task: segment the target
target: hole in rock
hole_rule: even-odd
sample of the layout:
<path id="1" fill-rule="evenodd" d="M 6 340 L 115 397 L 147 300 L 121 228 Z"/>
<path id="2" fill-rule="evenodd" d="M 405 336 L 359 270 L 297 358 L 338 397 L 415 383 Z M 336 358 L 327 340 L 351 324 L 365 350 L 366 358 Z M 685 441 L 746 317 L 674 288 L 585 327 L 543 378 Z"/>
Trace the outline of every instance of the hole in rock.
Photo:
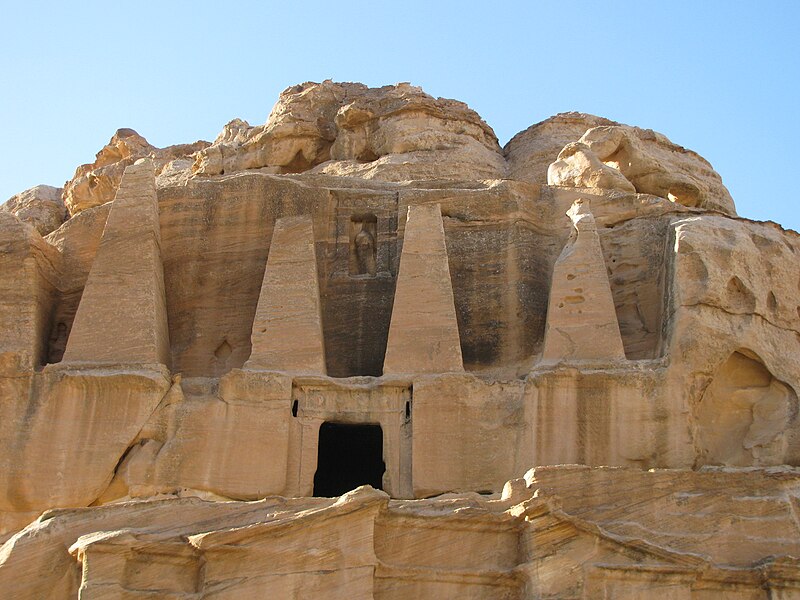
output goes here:
<path id="1" fill-rule="evenodd" d="M 226 340 L 222 340 L 224 341 L 218 346 L 214 352 L 215 357 L 221 362 L 225 362 L 230 356 L 232 352 L 232 348 L 230 344 Z"/>
<path id="2" fill-rule="evenodd" d="M 307 159 L 302 150 L 298 150 L 290 162 L 281 168 L 282 173 L 286 174 L 299 173 L 306 171 L 311 168 L 312 164 L 311 160 Z"/>
<path id="3" fill-rule="evenodd" d="M 383 460 L 383 434 L 380 425 L 358 425 L 326 422 L 321 425 L 319 433 L 318 464 L 314 479 L 314 497 L 330 497 L 337 496 L 352 490 L 361 485 L 367 484 L 377 489 L 382 489 L 382 478 L 385 471 L 385 464 Z"/>
<path id="4" fill-rule="evenodd" d="M 372 149 L 366 148 L 357 156 L 357 160 L 361 162 L 372 162 L 380 158 Z"/>
<path id="5" fill-rule="evenodd" d="M 711 382 L 704 393 L 697 412 L 697 444 L 700 450 L 696 466 L 708 464 L 739 467 L 790 464 L 794 461 L 790 451 L 790 424 L 796 414 L 797 398 L 792 388 L 775 377 L 755 353 L 744 348 L 732 353 L 724 363 L 717 369 Z"/>
<path id="6" fill-rule="evenodd" d="M 777 312 L 778 306 L 776 297 L 772 291 L 770 291 L 767 297 L 767 305 L 768 309 L 772 312 Z"/>
<path id="7" fill-rule="evenodd" d="M 727 285 L 728 301 L 730 307 L 734 312 L 747 313 L 752 313 L 755 309 L 755 297 L 752 291 L 735 275 L 729 281 Z"/>
<path id="8" fill-rule="evenodd" d="M 297 417 L 298 413 L 298 400 L 294 400 L 292 404 L 292 406 L 291 413 L 293 417 Z"/>

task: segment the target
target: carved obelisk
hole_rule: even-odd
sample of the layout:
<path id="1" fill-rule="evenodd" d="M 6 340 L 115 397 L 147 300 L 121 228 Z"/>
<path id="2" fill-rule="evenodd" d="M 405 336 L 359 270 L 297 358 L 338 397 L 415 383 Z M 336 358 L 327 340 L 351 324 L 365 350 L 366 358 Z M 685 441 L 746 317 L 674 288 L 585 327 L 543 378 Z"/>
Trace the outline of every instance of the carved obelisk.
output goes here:
<path id="1" fill-rule="evenodd" d="M 463 371 L 463 363 L 440 204 L 409 206 L 383 370 L 383 374 L 414 373 L 438 373 Z"/>
<path id="2" fill-rule="evenodd" d="M 571 237 L 555 264 L 551 286 L 542 359 L 543 363 L 586 361 L 608 361 L 625 360 L 625 355 L 606 267 L 593 215 L 582 200 L 577 200 L 567 213 L 572 220 L 574 229 Z"/>
<path id="3" fill-rule="evenodd" d="M 160 236 L 159 217 L 153 162 L 148 159 L 126 168 L 110 210 L 100 244 L 93 262 L 70 333 L 63 359 L 64 363 L 137 364 L 169 364 L 170 353 Z"/>
<path id="4" fill-rule="evenodd" d="M 324 343 L 320 297 L 312 220 L 310 216 L 283 217 L 276 222 L 251 334 L 252 353 L 244 368 L 250 370 L 263 370 L 321 374 L 326 374 Z"/>

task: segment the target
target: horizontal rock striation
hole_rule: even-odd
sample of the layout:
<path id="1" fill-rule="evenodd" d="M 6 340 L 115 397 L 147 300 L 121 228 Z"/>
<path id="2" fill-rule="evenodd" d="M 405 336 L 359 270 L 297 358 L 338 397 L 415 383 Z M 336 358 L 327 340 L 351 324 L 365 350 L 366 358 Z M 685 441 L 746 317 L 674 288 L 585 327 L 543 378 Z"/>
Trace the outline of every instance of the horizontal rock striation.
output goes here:
<path id="1" fill-rule="evenodd" d="M 62 189 L 39 186 L 14 197 L 0 209 L 0 532 L 0 586 L 14 598 L 307 598 L 635 598 L 663 594 L 686 599 L 800 597 L 797 518 L 800 457 L 800 234 L 738 216 L 721 179 L 704 159 L 654 132 L 579 113 L 562 113 L 520 132 L 501 150 L 490 127 L 463 102 L 431 97 L 409 83 L 379 88 L 327 81 L 294 86 L 283 92 L 264 126 L 232 120 L 215 141 L 157 149 L 132 130 L 122 130 Z"/>

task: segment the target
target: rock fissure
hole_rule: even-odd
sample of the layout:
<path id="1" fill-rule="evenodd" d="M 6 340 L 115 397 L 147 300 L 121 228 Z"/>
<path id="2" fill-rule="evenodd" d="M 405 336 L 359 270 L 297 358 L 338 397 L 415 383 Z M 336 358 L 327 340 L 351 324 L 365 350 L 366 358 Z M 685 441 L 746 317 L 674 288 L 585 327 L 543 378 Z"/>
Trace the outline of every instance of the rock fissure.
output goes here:
<path id="1" fill-rule="evenodd" d="M 770 325 L 781 330 L 800 334 L 800 324 L 797 329 L 790 327 L 786 327 L 777 323 L 768 316 L 757 312 L 739 312 L 727 309 L 717 304 L 713 304 L 706 302 L 695 302 L 693 303 L 682 303 L 682 306 L 687 308 L 700 307 L 706 307 L 712 309 L 721 311 L 733 317 L 756 317 Z"/>
<path id="2" fill-rule="evenodd" d="M 795 488 L 800 489 L 800 327 L 798 233 L 738 216 L 721 178 L 703 158 L 655 132 L 580 113 L 562 113 L 518 133 L 501 149 L 490 127 L 464 103 L 432 97 L 408 83 L 379 88 L 327 81 L 288 87 L 262 126 L 233 119 L 214 141 L 157 148 L 131 129 L 121 129 L 62 189 L 39 186 L 11 198 L 0 210 L 0 534 L 0 587 L 8 597 L 64 599 L 116 595 L 138 598 L 503 598 L 637 598 L 662 594 L 686 599 L 800 597 L 800 526 Z M 329 462 L 354 490 L 333 498 L 311 498 Z"/>

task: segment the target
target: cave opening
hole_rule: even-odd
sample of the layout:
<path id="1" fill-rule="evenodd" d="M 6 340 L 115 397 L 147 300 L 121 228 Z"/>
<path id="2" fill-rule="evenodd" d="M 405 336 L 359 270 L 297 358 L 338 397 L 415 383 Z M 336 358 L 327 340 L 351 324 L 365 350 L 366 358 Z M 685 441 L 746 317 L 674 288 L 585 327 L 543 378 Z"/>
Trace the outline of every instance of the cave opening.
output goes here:
<path id="1" fill-rule="evenodd" d="M 382 489 L 382 481 L 385 465 L 383 458 L 383 433 L 379 424 L 350 424 L 326 422 L 319 427 L 318 464 L 314 479 L 314 497 L 330 497 L 337 496 L 352 490 L 361 485 L 369 484 L 376 489 Z"/>

